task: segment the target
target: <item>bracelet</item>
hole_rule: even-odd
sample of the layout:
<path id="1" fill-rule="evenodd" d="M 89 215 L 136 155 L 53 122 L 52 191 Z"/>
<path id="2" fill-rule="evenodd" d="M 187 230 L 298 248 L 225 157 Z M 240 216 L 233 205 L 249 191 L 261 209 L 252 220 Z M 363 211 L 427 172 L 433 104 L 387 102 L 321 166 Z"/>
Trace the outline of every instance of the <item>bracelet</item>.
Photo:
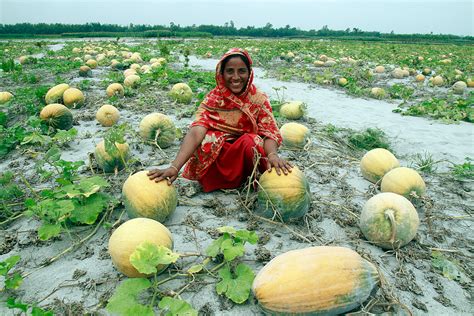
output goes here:
<path id="1" fill-rule="evenodd" d="M 268 154 L 267 157 L 268 159 L 272 154 L 277 156 L 278 158 L 278 154 L 276 152 L 272 152 Z"/>
<path id="2" fill-rule="evenodd" d="M 177 172 L 178 173 L 179 173 L 179 169 L 173 165 L 171 164 L 170 163 L 170 167 L 175 169 Z"/>

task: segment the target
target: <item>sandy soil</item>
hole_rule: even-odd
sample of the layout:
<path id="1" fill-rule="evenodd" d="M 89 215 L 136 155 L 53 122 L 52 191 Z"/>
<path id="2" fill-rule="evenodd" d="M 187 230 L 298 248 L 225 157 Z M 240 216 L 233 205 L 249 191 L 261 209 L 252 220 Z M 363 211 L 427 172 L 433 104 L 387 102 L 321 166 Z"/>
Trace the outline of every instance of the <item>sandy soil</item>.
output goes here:
<path id="1" fill-rule="evenodd" d="M 358 129 L 376 126 L 385 130 L 404 167 L 412 164 L 411 155 L 426 150 L 438 157 L 460 162 L 467 156 L 474 157 L 472 147 L 466 148 L 474 130 L 470 124 L 444 125 L 427 119 L 403 117 L 390 111 L 396 106 L 391 103 L 347 97 L 339 92 L 291 82 L 279 82 L 258 75 L 255 83 L 272 96 L 272 87 L 287 86 L 285 94 L 288 99 L 299 99 L 308 102 L 308 116 L 301 122 L 312 130 L 311 145 L 304 151 L 281 150 L 282 155 L 301 168 L 310 182 L 312 198 L 310 211 L 303 219 L 284 225 L 261 220 L 245 209 L 245 191 L 237 190 L 203 193 L 196 184 L 181 178 L 176 181 L 180 199 L 177 209 L 165 223 L 173 234 L 175 252 L 203 252 L 217 235 L 216 228 L 226 226 L 255 230 L 260 237 L 259 244 L 246 247 L 245 262 L 258 271 L 272 258 L 289 250 L 318 245 L 333 245 L 350 247 L 377 265 L 384 280 L 370 303 L 374 305 L 370 312 L 394 311 L 399 314 L 428 315 L 472 315 L 472 266 L 473 252 L 472 213 L 474 205 L 472 182 L 457 182 L 445 173 L 423 174 L 427 187 L 427 196 L 416 204 L 421 222 L 416 239 L 398 251 L 385 251 L 368 243 L 358 229 L 358 217 L 364 204 L 378 189 L 362 178 L 358 164 L 362 153 L 350 151 L 344 140 L 347 130 L 331 135 L 324 133 L 326 124 Z M 74 227 L 70 236 L 65 234 L 49 242 L 39 242 L 36 236 L 38 220 L 21 218 L 0 232 L 0 261 L 16 253 L 22 256 L 18 269 L 25 274 L 25 279 L 17 294 L 23 301 L 38 303 L 40 307 L 51 308 L 59 315 L 93 313 L 106 314 L 104 307 L 120 281 L 126 279 L 113 266 L 107 251 L 107 241 L 112 231 L 101 226 L 89 241 L 50 264 L 44 264 L 91 232 L 89 227 Z M 63 159 L 89 161 L 89 155 L 105 131 L 94 120 L 96 106 L 105 101 L 105 92 L 96 87 L 97 82 L 92 81 L 92 89 L 86 92 L 87 105 L 75 112 L 79 137 L 63 150 Z M 182 296 L 204 315 L 258 315 L 262 312 L 253 298 L 243 305 L 236 305 L 216 294 L 214 282 L 195 282 Z M 130 170 L 150 169 L 155 166 L 166 165 L 179 149 L 179 142 L 161 152 L 141 143 L 138 139 L 129 139 L 133 154 L 137 161 Z M 167 101 L 166 93 L 150 86 L 148 92 L 154 101 L 146 106 L 137 107 L 138 98 L 132 98 L 121 108 L 122 122 L 128 122 L 135 130 L 143 116 L 154 111 L 161 111 Z M 38 181 L 29 155 L 16 151 L 0 164 L 0 169 L 21 172 L 34 184 Z M 431 265 L 431 252 L 438 249 L 459 268 L 459 277 L 453 281 L 444 277 Z M 112 193 L 120 198 L 121 185 L 129 174 L 122 172 L 116 175 L 105 176 L 112 185 Z M 121 224 L 126 218 L 119 207 L 106 222 Z M 191 59 L 191 65 L 200 65 L 213 70 L 216 61 Z M 173 116 L 178 127 L 186 129 L 191 119 Z M 164 284 L 164 291 L 179 288 L 186 279 Z M 192 264 L 194 259 L 188 258 L 169 270 L 184 268 Z M 0 305 L 0 313 L 7 316 L 16 314 Z M 174 116 L 182 110 L 176 107 L 166 113 Z M 100 70 L 94 72 L 94 77 L 100 77 Z M 71 74 L 70 80 L 77 80 L 75 74 Z M 256 198 L 253 192 L 249 199 Z"/>

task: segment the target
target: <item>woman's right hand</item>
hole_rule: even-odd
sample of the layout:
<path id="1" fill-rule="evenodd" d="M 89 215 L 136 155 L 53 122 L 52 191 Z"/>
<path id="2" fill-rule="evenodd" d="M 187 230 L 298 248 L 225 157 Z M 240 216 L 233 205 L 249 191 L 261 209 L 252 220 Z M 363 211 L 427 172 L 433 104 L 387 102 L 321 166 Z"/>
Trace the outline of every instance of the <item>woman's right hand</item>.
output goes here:
<path id="1" fill-rule="evenodd" d="M 166 169 L 154 169 L 148 172 L 147 175 L 148 176 L 150 180 L 154 180 L 155 182 L 159 182 L 163 180 L 167 180 L 168 185 L 170 185 L 176 180 L 178 176 L 178 172 L 175 168 L 171 167 L 170 167 Z"/>

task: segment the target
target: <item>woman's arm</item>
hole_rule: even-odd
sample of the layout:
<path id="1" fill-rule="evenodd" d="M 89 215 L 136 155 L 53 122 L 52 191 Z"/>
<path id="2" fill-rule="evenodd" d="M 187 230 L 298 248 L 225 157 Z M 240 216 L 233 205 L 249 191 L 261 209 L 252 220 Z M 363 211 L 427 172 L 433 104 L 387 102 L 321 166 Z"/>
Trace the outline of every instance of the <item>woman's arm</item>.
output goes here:
<path id="1" fill-rule="evenodd" d="M 277 152 L 278 148 L 278 145 L 276 141 L 270 138 L 265 138 L 264 143 L 264 150 L 267 157 L 268 162 L 267 167 L 270 173 L 273 166 L 276 170 L 277 174 L 280 175 L 282 170 L 284 174 L 288 174 L 289 171 L 290 173 L 293 166 L 288 162 L 284 159 L 280 158 Z"/>
<path id="2" fill-rule="evenodd" d="M 180 148 L 176 157 L 171 164 L 171 166 L 166 169 L 155 169 L 148 172 L 148 176 L 150 180 L 155 180 L 156 183 L 162 180 L 167 179 L 169 185 L 176 180 L 178 175 L 179 171 L 189 159 L 196 149 L 202 142 L 207 132 L 207 128 L 200 126 L 193 126 L 188 132 L 184 138 Z"/>

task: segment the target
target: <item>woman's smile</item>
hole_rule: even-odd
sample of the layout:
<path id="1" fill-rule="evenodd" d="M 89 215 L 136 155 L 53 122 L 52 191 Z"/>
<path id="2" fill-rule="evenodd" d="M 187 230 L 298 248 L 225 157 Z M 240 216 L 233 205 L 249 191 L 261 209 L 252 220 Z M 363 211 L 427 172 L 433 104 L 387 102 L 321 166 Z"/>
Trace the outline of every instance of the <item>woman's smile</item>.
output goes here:
<path id="1" fill-rule="evenodd" d="M 231 58 L 227 63 L 224 70 L 223 74 L 224 78 L 225 86 L 235 94 L 240 94 L 244 90 L 246 85 L 249 78 L 249 71 L 246 65 L 240 57 L 236 56 Z"/>

